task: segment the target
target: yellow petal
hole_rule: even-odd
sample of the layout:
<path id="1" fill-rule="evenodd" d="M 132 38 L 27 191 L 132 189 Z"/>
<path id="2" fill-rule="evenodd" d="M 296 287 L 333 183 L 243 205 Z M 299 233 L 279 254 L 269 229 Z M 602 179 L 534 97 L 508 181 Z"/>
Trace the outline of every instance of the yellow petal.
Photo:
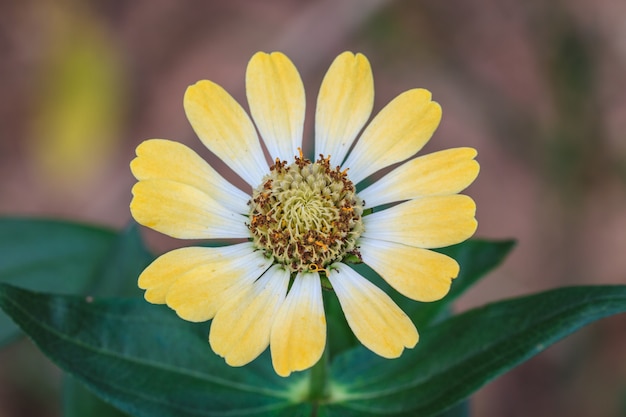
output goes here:
<path id="1" fill-rule="evenodd" d="M 173 237 L 186 239 L 213 238 L 246 238 L 250 236 L 249 231 L 245 225 L 246 218 L 227 209 L 205 193 L 192 186 L 168 180 L 148 180 L 139 182 L 132 188 L 133 198 L 130 205 L 131 213 L 138 223 Z"/>
<path id="2" fill-rule="evenodd" d="M 431 101 L 431 93 L 423 89 L 414 89 L 402 93 L 388 104 L 373 120 L 367 127 L 342 167 L 350 169 L 349 174 L 350 178 L 355 184 L 377 171 L 390 165 L 407 159 L 420 150 L 430 138 L 436 129 L 441 119 L 441 108 L 438 103 Z"/>
<path id="3" fill-rule="evenodd" d="M 217 252 L 215 260 L 194 268 L 178 278 L 170 287 L 166 296 L 166 303 L 171 308 L 182 318 L 189 321 L 198 322 L 211 319 L 226 301 L 243 291 L 268 269 L 271 263 L 261 252 L 251 252 L 251 246 L 240 246 L 231 251 L 220 248 L 211 248 L 222 250 Z"/>
<path id="4" fill-rule="evenodd" d="M 373 107 L 374 93 L 373 77 L 370 65 L 366 57 L 361 54 L 354 54 L 350 52 L 344 52 L 335 59 L 324 78 L 321 86 L 317 102 L 315 126 L 315 155 L 321 154 L 330 155 L 333 166 L 340 165 L 356 137 L 370 116 Z"/>
<path id="5" fill-rule="evenodd" d="M 239 104 L 222 88 L 216 84 L 209 81 L 203 80 L 187 88 L 184 98 L 184 106 L 186 114 L 194 130 L 205 146 L 253 187 L 260 185 L 263 177 L 269 170 L 254 127 L 251 120 Z"/>
<path id="6" fill-rule="evenodd" d="M 138 146 L 136 150 L 137 157 L 129 164 L 135 177 L 139 180 L 163 179 L 190 185 L 205 193 L 229 209 L 241 214 L 249 212 L 247 205 L 250 196 L 228 182 L 194 151 L 181 143 L 160 139 L 146 140 Z"/>
<path id="7" fill-rule="evenodd" d="M 452 279 L 456 278 L 459 272 L 459 266 L 455 260 L 445 255 L 430 250 L 371 239 L 361 238 L 359 242 L 359 248 L 363 261 L 373 269 L 394 288 L 403 295 L 418 301 L 426 302 L 439 300 L 447 294 L 450 288 Z"/>
<path id="8" fill-rule="evenodd" d="M 471 184 L 477 176 L 479 171 L 479 163 L 473 159 L 478 154 L 473 148 L 456 148 L 433 153 L 410 160 L 392 171 L 359 193 L 360 197 L 367 202 L 367 207 L 374 207 L 379 205 L 431 195 L 446 195 L 458 193 Z"/>
<path id="9" fill-rule="evenodd" d="M 259 52 L 253 56 L 248 65 L 246 75 L 246 92 L 251 113 L 255 123 L 268 149 L 271 159 L 278 157 L 282 160 L 293 161 L 294 156 L 299 154 L 297 148 L 302 146 L 303 128 L 305 113 L 305 92 L 299 73 L 293 64 L 283 53 L 275 52 L 270 54 Z"/>
<path id="10" fill-rule="evenodd" d="M 147 301 L 157 304 L 165 304 L 166 295 L 173 283 L 179 278 L 191 270 L 208 263 L 214 262 L 221 248 L 188 247 L 174 250 L 162 255 L 152 262 L 140 275 L 138 281 L 138 286 L 146 291 L 144 296 Z M 253 251 L 250 246 L 247 251 Z"/>
<path id="11" fill-rule="evenodd" d="M 463 195 L 451 195 L 449 196 L 440 196 L 426 197 L 402 203 L 388 209 L 376 212 L 363 218 L 365 230 L 362 236 L 374 239 L 398 243 L 406 245 L 424 248 L 435 248 L 447 246 L 461 242 L 472 236 L 478 226 L 474 217 L 476 205 L 470 197 Z"/>
<path id="12" fill-rule="evenodd" d="M 269 345 L 271 328 L 278 310 L 286 296 L 290 273 L 276 264 L 253 284 L 227 300 L 217 313 L 212 321 L 209 339 L 211 346 L 215 353 L 223 357 L 230 366 L 241 366 L 250 362 L 260 355 Z"/>
<path id="13" fill-rule="evenodd" d="M 273 324 L 270 337 L 270 346 L 273 366 L 278 375 L 286 377 L 292 372 L 306 369 L 314 365 L 321 358 L 326 342 L 326 323 L 322 299 L 320 278 L 318 273 L 299 273 L 296 277 L 285 301 L 280 308 Z"/>
<path id="14" fill-rule="evenodd" d="M 409 318 L 394 302 L 389 296 L 355 271 L 343 264 L 337 263 L 332 265 L 329 279 L 336 293 L 349 326 L 362 344 L 375 353 L 386 358 L 395 358 L 400 356 L 405 347 L 410 348 L 414 347 L 418 341 L 418 334 L 416 328 Z"/>

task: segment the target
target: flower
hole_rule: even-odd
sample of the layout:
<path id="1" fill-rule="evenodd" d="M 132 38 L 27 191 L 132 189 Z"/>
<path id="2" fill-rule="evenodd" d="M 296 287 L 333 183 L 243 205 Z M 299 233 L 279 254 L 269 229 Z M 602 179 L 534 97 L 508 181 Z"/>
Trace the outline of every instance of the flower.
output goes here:
<path id="1" fill-rule="evenodd" d="M 200 81 L 186 89 L 183 106 L 191 125 L 203 144 L 248 184 L 247 193 L 234 186 L 192 150 L 180 143 L 155 138 L 141 143 L 130 168 L 137 179 L 130 208 L 134 218 L 142 225 L 180 239 L 241 239 L 241 243 L 218 247 L 187 247 L 164 254 L 147 267 L 138 280 L 148 302 L 168 304 L 182 319 L 198 322 L 212 319 L 209 341 L 213 350 L 233 366 L 246 365 L 270 346 L 273 367 L 281 377 L 313 366 L 320 358 L 326 345 L 326 326 L 321 287 L 333 287 L 351 329 L 362 344 L 382 357 L 393 358 L 417 344 L 419 334 L 411 320 L 385 293 L 349 266 L 350 259 L 365 262 L 395 289 L 415 301 L 435 301 L 445 296 L 460 267 L 451 257 L 430 250 L 464 241 L 476 231 L 475 204 L 470 197 L 458 194 L 476 178 L 479 169 L 474 148 L 449 149 L 409 160 L 358 192 L 355 185 L 382 169 L 411 158 L 430 138 L 441 120 L 441 109 L 425 89 L 413 89 L 400 94 L 378 113 L 356 140 L 370 116 L 373 105 L 373 79 L 369 62 L 363 55 L 346 52 L 336 58 L 324 78 L 317 102 L 315 125 L 315 161 L 305 158 L 301 150 L 305 109 L 305 90 L 296 68 L 283 53 L 258 53 L 251 58 L 246 72 L 246 91 L 252 119 L 226 91 L 211 81 Z M 256 128 L 272 160 L 268 164 Z"/>

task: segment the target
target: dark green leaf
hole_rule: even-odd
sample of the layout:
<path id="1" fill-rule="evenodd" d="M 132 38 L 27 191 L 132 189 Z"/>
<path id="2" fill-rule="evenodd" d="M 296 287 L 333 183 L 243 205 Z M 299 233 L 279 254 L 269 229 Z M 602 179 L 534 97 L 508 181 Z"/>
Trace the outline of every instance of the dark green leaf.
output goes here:
<path id="1" fill-rule="evenodd" d="M 118 295 L 139 296 L 143 293 L 137 286 L 137 278 L 143 269 L 152 261 L 153 257 L 144 246 L 136 223 L 133 222 L 114 239 L 91 287 L 86 292 L 93 296 L 105 296 Z M 63 388 L 63 401 L 64 417 L 80 417 L 85 416 L 108 417 L 123 417 L 127 415 L 103 401 L 83 386 L 84 385 L 66 373 Z"/>
<path id="2" fill-rule="evenodd" d="M 394 290 L 370 268 L 363 264 L 352 265 L 354 269 L 369 279 L 391 296 L 394 300 L 411 318 L 419 329 L 440 317 L 449 305 L 486 274 L 500 264 L 512 249 L 515 242 L 511 240 L 503 241 L 491 241 L 476 239 L 471 239 L 462 243 L 438 250 L 455 259 L 460 265 L 460 274 L 453 282 L 449 294 L 438 302 L 421 303 L 407 298 Z M 326 300 L 326 309 L 329 332 L 331 357 L 349 348 L 360 345 L 348 326 L 338 302 L 334 294 Z"/>
<path id="3" fill-rule="evenodd" d="M 358 340 L 348 325 L 338 300 L 334 292 L 328 291 L 324 291 L 324 304 L 327 326 L 327 344 L 328 354 L 331 360 L 338 354 L 360 344 Z"/>
<path id="4" fill-rule="evenodd" d="M 81 293 L 90 285 L 96 277 L 116 237 L 116 232 L 95 227 L 49 220 L 17 219 L 0 219 L 0 281 L 21 287 L 56 293 Z M 0 344 L 6 343 L 18 334 L 18 329 L 3 312 L 0 316 Z"/>
<path id="5" fill-rule="evenodd" d="M 596 320 L 626 311 L 626 286 L 565 288 L 493 304 L 453 317 L 422 330 L 420 342 L 415 349 L 406 352 L 398 359 L 390 361 L 380 358 L 363 348 L 357 348 L 338 357 L 332 366 L 333 384 L 336 398 L 324 411 L 324 416 L 376 416 L 380 415 L 428 417 L 439 414 L 468 396 L 486 383 L 543 350 L 552 344 L 583 326 Z"/>
<path id="6" fill-rule="evenodd" d="M 418 326 L 424 326 L 437 319 L 440 314 L 445 311 L 449 305 L 488 273 L 497 267 L 503 261 L 513 248 L 515 244 L 514 240 L 498 241 L 490 241 L 478 239 L 472 239 L 462 243 L 438 250 L 443 253 L 455 259 L 459 264 L 461 269 L 458 277 L 454 279 L 449 293 L 441 300 L 429 303 L 415 303 L 411 306 L 406 306 L 406 311 Z"/>
<path id="7" fill-rule="evenodd" d="M 104 402 L 86 389 L 82 384 L 67 374 L 65 373 L 63 387 L 63 417 L 83 417 L 87 416 L 100 417 L 129 417 L 124 413 Z"/>
<path id="8" fill-rule="evenodd" d="M 470 417 L 470 412 L 469 401 L 465 401 L 456 405 L 440 414 L 437 415 L 437 417 Z"/>
<path id="9" fill-rule="evenodd" d="M 143 296 L 143 291 L 138 288 L 137 279 L 140 274 L 155 257 L 147 250 L 141 238 L 137 224 L 133 222 L 115 238 L 98 270 L 97 276 L 88 292 L 95 296 Z"/>
<path id="10" fill-rule="evenodd" d="M 140 299 L 111 299 L 105 300 L 34 293 L 6 285 L 0 285 L 0 305 L 53 361 L 80 380 L 99 396 L 130 415 L 152 417 L 170 416 L 175 417 L 224 415 L 251 416 L 309 416 L 311 411 L 310 405 L 300 403 L 307 396 L 308 380 L 305 373 L 282 379 L 276 375 L 266 354 L 245 367 L 233 369 L 212 352 L 207 340 L 208 323 L 196 324 L 183 321 L 165 306 L 153 306 Z"/>

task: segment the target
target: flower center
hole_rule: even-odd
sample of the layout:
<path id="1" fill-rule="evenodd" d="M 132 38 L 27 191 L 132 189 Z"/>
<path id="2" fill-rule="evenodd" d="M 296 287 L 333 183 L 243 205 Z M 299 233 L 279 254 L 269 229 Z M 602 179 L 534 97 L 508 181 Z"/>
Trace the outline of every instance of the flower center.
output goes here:
<path id="1" fill-rule="evenodd" d="M 328 265 L 349 255 L 354 255 L 360 258 L 355 242 L 364 230 L 362 222 L 363 202 L 356 194 L 354 185 L 338 167 L 331 169 L 329 162 L 330 157 L 324 159 L 323 155 L 314 163 L 300 155 L 291 166 L 277 159 L 261 185 L 254 190 L 249 204 L 251 208 L 249 227 L 255 246 L 260 249 L 293 272 L 312 271 L 321 271 Z"/>

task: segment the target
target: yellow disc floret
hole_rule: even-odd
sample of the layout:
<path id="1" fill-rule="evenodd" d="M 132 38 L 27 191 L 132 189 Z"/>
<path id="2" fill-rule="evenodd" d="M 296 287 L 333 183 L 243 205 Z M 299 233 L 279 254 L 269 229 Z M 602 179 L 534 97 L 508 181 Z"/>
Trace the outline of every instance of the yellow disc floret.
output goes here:
<path id="1" fill-rule="evenodd" d="M 263 182 L 252 194 L 249 227 L 255 245 L 293 272 L 312 271 L 324 272 L 327 265 L 340 260 L 349 255 L 359 255 L 355 242 L 364 230 L 361 218 L 363 211 L 363 201 L 356 195 L 353 183 L 348 179 L 346 171 L 341 171 L 339 167 L 331 170 L 329 159 L 322 156 L 314 163 L 300 155 L 295 157 L 295 162 L 288 166 L 285 161 L 276 160 Z"/>

